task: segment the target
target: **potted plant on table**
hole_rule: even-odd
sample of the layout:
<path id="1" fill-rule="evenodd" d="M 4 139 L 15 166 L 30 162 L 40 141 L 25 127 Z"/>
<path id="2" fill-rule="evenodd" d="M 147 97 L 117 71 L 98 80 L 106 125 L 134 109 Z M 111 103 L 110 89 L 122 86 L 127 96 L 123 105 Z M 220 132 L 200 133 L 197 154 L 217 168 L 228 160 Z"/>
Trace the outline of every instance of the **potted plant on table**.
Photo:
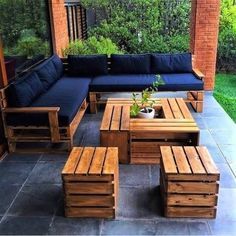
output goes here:
<path id="1" fill-rule="evenodd" d="M 159 74 L 157 76 L 156 74 L 156 79 L 151 86 L 145 89 L 141 92 L 141 98 L 137 97 L 139 96 L 139 93 L 133 93 L 132 96 L 133 103 L 130 109 L 130 113 L 131 117 L 147 118 L 151 119 L 154 118 L 155 114 L 155 109 L 154 111 L 153 105 L 155 104 L 155 100 L 151 98 L 152 94 L 158 91 L 158 86 L 164 84 L 164 82 Z"/>

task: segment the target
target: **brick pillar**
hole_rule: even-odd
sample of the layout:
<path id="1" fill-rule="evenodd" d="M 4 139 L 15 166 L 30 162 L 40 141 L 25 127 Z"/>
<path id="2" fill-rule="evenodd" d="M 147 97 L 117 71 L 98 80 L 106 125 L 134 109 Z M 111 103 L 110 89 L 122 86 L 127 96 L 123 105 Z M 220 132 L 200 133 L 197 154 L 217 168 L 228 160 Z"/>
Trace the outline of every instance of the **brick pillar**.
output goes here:
<path id="1" fill-rule="evenodd" d="M 217 51 L 218 35 L 219 27 L 220 5 L 220 0 L 192 0 L 191 28 L 191 39 L 190 43 L 192 53 L 195 55 L 195 59 L 194 66 L 202 71 L 205 75 L 205 90 L 214 90 L 215 75 L 216 59 Z"/>
<path id="2" fill-rule="evenodd" d="M 64 48 L 68 45 L 69 41 L 68 33 L 67 20 L 66 9 L 64 5 L 64 0 L 51 0 L 49 1 L 50 7 L 49 5 L 50 10 L 51 26 L 52 35 L 53 47 L 54 53 L 57 53 L 58 55 L 62 56 L 62 49 Z"/>

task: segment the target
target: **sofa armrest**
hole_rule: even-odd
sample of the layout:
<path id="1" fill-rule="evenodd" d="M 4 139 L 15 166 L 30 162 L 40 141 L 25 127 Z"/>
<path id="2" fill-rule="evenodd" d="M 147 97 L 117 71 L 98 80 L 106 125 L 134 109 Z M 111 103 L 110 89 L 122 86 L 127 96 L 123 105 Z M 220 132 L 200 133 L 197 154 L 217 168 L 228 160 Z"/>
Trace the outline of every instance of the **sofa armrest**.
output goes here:
<path id="1" fill-rule="evenodd" d="M 51 141 L 54 142 L 58 142 L 60 139 L 59 125 L 58 116 L 58 112 L 60 109 L 60 107 L 23 107 L 21 108 L 6 108 L 2 109 L 3 114 L 14 113 L 48 113 L 49 125 L 51 136 Z"/>
<path id="2" fill-rule="evenodd" d="M 193 68 L 193 72 L 199 79 L 204 80 L 205 75 L 198 69 L 197 68 Z"/>
<path id="3" fill-rule="evenodd" d="M 5 113 L 43 113 L 54 112 L 58 112 L 60 109 L 60 107 L 27 107 L 17 108 L 13 107 L 15 108 L 11 108 L 7 107 L 9 108 L 4 108 L 1 110 Z"/>

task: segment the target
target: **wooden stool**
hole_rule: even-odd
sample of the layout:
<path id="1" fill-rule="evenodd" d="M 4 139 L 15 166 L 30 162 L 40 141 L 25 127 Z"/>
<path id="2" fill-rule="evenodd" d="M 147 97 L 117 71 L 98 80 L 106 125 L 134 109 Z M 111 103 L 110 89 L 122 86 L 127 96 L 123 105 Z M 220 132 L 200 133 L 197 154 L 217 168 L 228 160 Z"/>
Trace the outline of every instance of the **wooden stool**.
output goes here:
<path id="1" fill-rule="evenodd" d="M 218 181 L 220 177 L 219 172 L 206 147 L 200 146 L 195 147 L 191 146 L 161 146 L 161 152 L 160 185 L 161 193 L 164 205 L 164 213 L 166 217 L 188 217 L 211 218 L 216 218 L 217 195 L 219 187 Z"/>
<path id="2" fill-rule="evenodd" d="M 68 217 L 92 217 L 115 218 L 115 215 L 117 207 L 117 201 L 119 184 L 118 175 L 118 148 L 114 147 L 96 147 L 98 148 L 90 147 L 74 147 L 72 150 L 62 172 L 62 176 L 65 200 L 65 215 Z"/>

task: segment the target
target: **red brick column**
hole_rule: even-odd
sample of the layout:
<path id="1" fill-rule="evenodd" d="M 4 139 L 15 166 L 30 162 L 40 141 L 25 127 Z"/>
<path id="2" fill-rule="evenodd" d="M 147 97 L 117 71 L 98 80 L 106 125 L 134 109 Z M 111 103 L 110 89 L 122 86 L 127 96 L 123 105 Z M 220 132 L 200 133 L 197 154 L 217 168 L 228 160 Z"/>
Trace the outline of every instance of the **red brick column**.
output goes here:
<path id="1" fill-rule="evenodd" d="M 64 5 L 64 0 L 50 0 L 49 3 L 50 12 L 51 24 L 53 47 L 54 53 L 56 53 L 61 56 L 62 49 L 66 47 L 68 45 L 69 41 L 67 23 L 66 9 Z"/>
<path id="2" fill-rule="evenodd" d="M 191 28 L 191 41 L 190 41 L 192 53 L 195 55 L 195 59 L 194 66 L 202 71 L 205 75 L 205 90 L 214 90 L 215 74 L 216 60 L 218 37 L 219 26 L 220 6 L 220 0 L 192 0 Z"/>

